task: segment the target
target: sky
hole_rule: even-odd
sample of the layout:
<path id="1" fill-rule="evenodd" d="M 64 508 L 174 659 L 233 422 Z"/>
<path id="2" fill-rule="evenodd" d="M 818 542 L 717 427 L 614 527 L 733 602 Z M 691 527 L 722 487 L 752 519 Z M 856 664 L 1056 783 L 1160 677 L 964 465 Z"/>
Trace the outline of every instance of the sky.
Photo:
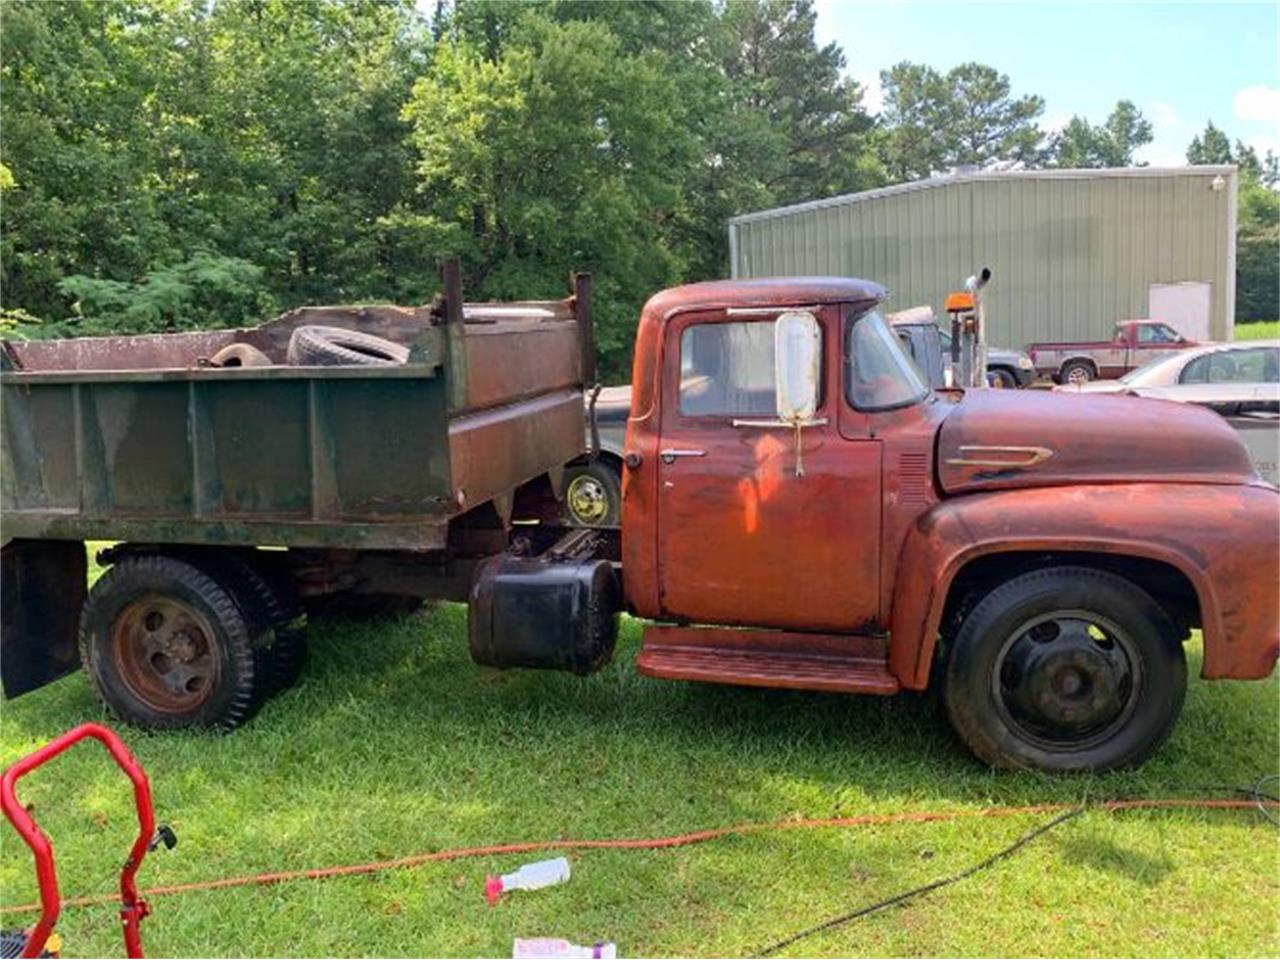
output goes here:
<path id="1" fill-rule="evenodd" d="M 1038 94 L 1046 100 L 1041 128 L 1058 130 L 1076 113 L 1099 125 L 1119 99 L 1131 99 L 1153 124 L 1154 141 L 1135 158 L 1156 165 L 1184 165 L 1187 145 L 1209 120 L 1229 135 L 1259 149 L 1280 152 L 1280 1 L 1199 3 L 1033 2 L 1010 3 L 922 2 L 915 0 L 817 0 L 819 43 L 837 42 L 846 53 L 847 73 L 865 86 L 864 103 L 875 113 L 880 107 L 879 71 L 903 60 L 925 63 L 942 71 L 971 59 L 997 68 L 1010 78 L 1013 95 Z"/>

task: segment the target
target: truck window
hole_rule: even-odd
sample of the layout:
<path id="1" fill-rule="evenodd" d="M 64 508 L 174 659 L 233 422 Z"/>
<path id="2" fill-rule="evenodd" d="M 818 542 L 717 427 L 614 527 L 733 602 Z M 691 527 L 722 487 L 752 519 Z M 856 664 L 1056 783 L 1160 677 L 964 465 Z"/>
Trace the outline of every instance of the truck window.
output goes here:
<path id="1" fill-rule="evenodd" d="M 918 370 L 904 352 L 878 312 L 871 311 L 846 319 L 845 379 L 847 400 L 856 408 L 862 410 L 879 410 L 908 405 L 924 398 L 929 391 Z"/>
<path id="2" fill-rule="evenodd" d="M 1138 343 L 1177 343 L 1180 339 L 1179 334 L 1171 328 L 1163 324 L 1147 324 L 1138 326 Z"/>
<path id="3" fill-rule="evenodd" d="M 913 341 L 909 334 L 898 331 L 897 336 L 906 354 L 914 360 L 917 360 L 915 348 Z"/>
<path id="4" fill-rule="evenodd" d="M 681 379 L 679 395 L 679 410 L 685 416 L 772 415 L 776 414 L 774 346 L 774 323 L 768 320 L 760 321 L 698 324 L 686 328 L 681 335 Z"/>

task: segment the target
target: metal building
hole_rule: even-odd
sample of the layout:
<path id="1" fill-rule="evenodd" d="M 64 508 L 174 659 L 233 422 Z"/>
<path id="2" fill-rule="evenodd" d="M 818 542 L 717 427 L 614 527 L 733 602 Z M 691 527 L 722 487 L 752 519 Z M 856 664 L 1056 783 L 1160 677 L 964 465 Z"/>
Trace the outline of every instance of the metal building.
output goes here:
<path id="1" fill-rule="evenodd" d="M 1163 319 L 1192 339 L 1231 339 L 1234 322 L 1237 176 L 1234 166 L 963 173 L 737 216 L 728 223 L 732 276 L 811 275 L 857 275 L 888 286 L 893 309 L 929 304 L 939 311 L 946 294 L 983 266 L 991 266 L 994 280 L 984 293 L 990 343 L 1012 347 L 1035 341 L 1107 338 L 1116 320 L 1147 317 Z"/>

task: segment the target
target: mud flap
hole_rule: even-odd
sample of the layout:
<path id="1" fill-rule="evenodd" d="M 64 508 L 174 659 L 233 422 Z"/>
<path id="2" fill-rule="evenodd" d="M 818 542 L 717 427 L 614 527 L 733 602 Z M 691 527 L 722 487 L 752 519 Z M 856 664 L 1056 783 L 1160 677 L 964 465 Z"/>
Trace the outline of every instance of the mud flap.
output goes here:
<path id="1" fill-rule="evenodd" d="M 0 549 L 0 677 L 6 697 L 13 698 L 43 686 L 75 670 L 79 665 L 77 637 L 79 619 L 87 588 L 87 562 L 85 546 L 79 541 L 13 540 Z"/>

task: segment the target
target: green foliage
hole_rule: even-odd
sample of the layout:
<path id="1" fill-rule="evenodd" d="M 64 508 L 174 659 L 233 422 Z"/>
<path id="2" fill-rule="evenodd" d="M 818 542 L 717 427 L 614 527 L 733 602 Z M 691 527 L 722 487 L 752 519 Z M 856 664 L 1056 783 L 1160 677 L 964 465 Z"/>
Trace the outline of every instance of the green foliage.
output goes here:
<path id="1" fill-rule="evenodd" d="M 149 272 L 137 283 L 78 275 L 69 276 L 58 283 L 59 292 L 74 300 L 73 308 L 82 321 L 79 332 L 139 333 L 238 325 L 255 322 L 269 306 L 261 289 L 262 268 L 243 260 L 202 252 L 184 262 Z"/>
<path id="2" fill-rule="evenodd" d="M 837 47 L 815 45 L 812 0 L 748 0 L 716 7 L 706 0 L 680 4 L 543 0 L 523 5 L 476 0 L 437 4 L 423 16 L 411 0 L 300 4 L 279 0 L 51 4 L 14 0 L 4 5 L 0 75 L 5 88 L 4 203 L 0 213 L 0 267 L 5 303 L 46 319 L 44 332 L 156 329 L 241 322 L 247 309 L 354 300 L 422 302 L 435 290 L 434 262 L 448 252 L 464 255 L 471 295 L 504 297 L 560 295 L 571 268 L 596 272 L 603 369 L 625 379 L 635 316 L 646 295 L 669 283 L 723 274 L 727 267 L 725 219 L 743 210 L 882 183 L 874 131 Z M 192 275 L 208 256 L 254 265 L 258 272 L 233 271 L 234 284 Z"/>
<path id="3" fill-rule="evenodd" d="M 1280 191 L 1280 161 L 1270 150 L 1264 159 L 1259 159 L 1255 150 L 1237 141 L 1234 150 L 1225 134 L 1209 121 L 1204 131 L 1193 140 L 1187 151 L 1187 162 L 1194 164 L 1238 164 L 1239 170 L 1236 264 L 1236 321 L 1241 322 L 1272 319 L 1280 315 Z"/>
<path id="4" fill-rule="evenodd" d="M 612 330 L 627 330 L 629 317 L 647 294 L 680 278 L 681 264 L 663 229 L 681 202 L 681 174 L 693 161 L 693 144 L 681 114 L 671 108 L 677 91 L 661 54 L 626 54 L 610 30 L 599 22 L 555 22 L 529 15 L 514 25 L 497 61 L 465 42 L 443 42 L 406 107 L 423 188 L 440 220 L 454 224 L 472 293 L 497 299 L 561 295 L 567 276 L 576 266 L 596 273 L 605 358 L 626 355 L 625 346 L 607 337 Z"/>
<path id="5" fill-rule="evenodd" d="M 1188 148 L 1186 156 L 1189 164 L 1198 165 L 1211 165 L 1228 164 L 1233 162 L 1229 138 L 1210 121 L 1203 132 L 1194 138 Z"/>
<path id="6" fill-rule="evenodd" d="M 146 275 L 208 249 L 261 266 L 261 286 L 266 298 L 289 304 L 312 300 L 425 298 L 432 288 L 432 250 L 422 248 L 423 231 L 405 228 L 416 205 L 410 152 L 399 112 L 424 57 L 416 14 L 409 2 L 298 5 L 279 0 L 238 3 L 38 3 L 16 0 L 5 5 L 0 44 L 5 100 L 5 135 L 0 153 L 16 180 L 0 211 L 4 299 L 51 318 L 67 318 L 71 305 L 58 289 L 62 278 L 77 274 L 135 285 Z"/>
<path id="7" fill-rule="evenodd" d="M 7 308 L 0 308 L 0 338 L 25 340 L 39 338 L 49 327 L 41 319 L 19 308 Z"/>
<path id="8" fill-rule="evenodd" d="M 1280 320 L 1257 320 L 1245 322 L 1238 322 L 1233 333 L 1233 339 L 1238 340 L 1273 339 L 1280 339 Z"/>
<path id="9" fill-rule="evenodd" d="M 1237 290 L 1236 321 L 1264 320 L 1280 316 L 1280 194 L 1251 177 L 1242 177 L 1239 195 L 1237 242 Z"/>
<path id="10" fill-rule="evenodd" d="M 422 191 L 437 222 L 453 227 L 473 290 L 490 297 L 554 295 L 571 269 L 586 268 L 596 274 L 601 368 L 609 379 L 626 378 L 635 319 L 646 296 L 681 279 L 723 275 L 726 265 L 724 223 L 734 212 L 884 182 L 878 163 L 867 161 L 872 121 L 861 108 L 857 84 L 842 78 L 843 56 L 834 45 L 818 49 L 813 38 L 815 16 L 809 0 L 752 0 L 716 9 L 707 4 L 560 3 L 528 6 L 476 2 L 459 6 L 402 115 L 411 125 Z"/>
<path id="11" fill-rule="evenodd" d="M 1050 148 L 1053 166 L 1066 168 L 1098 168 L 1130 166 L 1134 164 L 1133 153 L 1153 140 L 1152 125 L 1130 100 L 1120 100 L 1102 126 L 1094 126 L 1081 116 L 1073 116 L 1061 132 L 1053 138 Z"/>
<path id="12" fill-rule="evenodd" d="M 1045 109 L 1042 97 L 1031 95 L 1013 98 L 1009 78 L 991 67 L 971 62 L 960 65 L 943 74 L 928 66 L 904 61 L 881 73 L 885 104 L 882 120 L 887 130 L 886 156 L 889 170 L 896 181 L 922 178 L 965 165 L 987 166 L 1002 161 L 1034 166 L 1042 163 L 1044 134 L 1035 123 Z"/>

